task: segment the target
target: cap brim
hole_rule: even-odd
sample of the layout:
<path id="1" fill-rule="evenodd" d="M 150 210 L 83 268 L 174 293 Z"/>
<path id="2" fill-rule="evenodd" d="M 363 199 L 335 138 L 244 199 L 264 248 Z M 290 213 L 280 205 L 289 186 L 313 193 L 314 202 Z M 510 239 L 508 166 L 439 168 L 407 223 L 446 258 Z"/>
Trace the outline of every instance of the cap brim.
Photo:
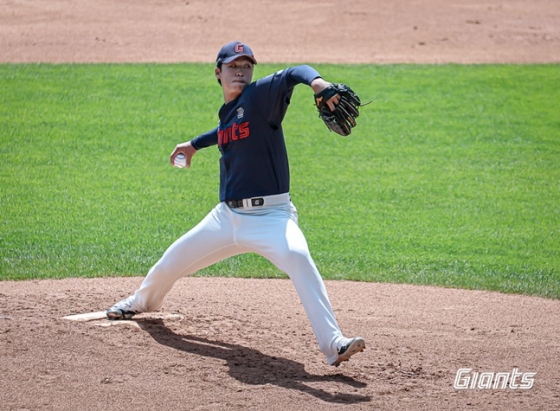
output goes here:
<path id="1" fill-rule="evenodd" d="M 251 55 L 245 54 L 239 54 L 234 56 L 233 56 L 223 60 L 222 63 L 227 64 L 233 61 L 243 57 L 249 58 L 253 63 L 254 64 L 256 65 L 257 63 L 256 59 Z"/>

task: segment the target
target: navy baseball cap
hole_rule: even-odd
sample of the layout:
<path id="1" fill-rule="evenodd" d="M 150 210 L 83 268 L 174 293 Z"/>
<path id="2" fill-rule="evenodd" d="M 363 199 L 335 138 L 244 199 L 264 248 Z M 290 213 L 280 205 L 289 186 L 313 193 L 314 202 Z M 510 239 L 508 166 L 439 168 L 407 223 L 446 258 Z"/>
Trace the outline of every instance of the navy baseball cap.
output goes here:
<path id="1" fill-rule="evenodd" d="M 257 62 L 250 47 L 246 44 L 239 41 L 232 41 L 223 46 L 219 52 L 216 61 L 217 65 L 223 63 L 227 64 L 240 57 L 247 57 L 254 63 L 252 64 L 257 64 Z"/>

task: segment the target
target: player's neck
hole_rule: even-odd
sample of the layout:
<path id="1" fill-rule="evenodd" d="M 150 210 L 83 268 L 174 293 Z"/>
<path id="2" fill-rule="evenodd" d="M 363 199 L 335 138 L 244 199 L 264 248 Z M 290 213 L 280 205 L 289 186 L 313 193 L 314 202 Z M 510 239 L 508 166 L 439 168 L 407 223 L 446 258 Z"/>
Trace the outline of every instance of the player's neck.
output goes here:
<path id="1" fill-rule="evenodd" d="M 226 93 L 224 89 L 224 104 L 227 104 L 237 99 L 242 93 L 243 92 L 233 93 Z"/>

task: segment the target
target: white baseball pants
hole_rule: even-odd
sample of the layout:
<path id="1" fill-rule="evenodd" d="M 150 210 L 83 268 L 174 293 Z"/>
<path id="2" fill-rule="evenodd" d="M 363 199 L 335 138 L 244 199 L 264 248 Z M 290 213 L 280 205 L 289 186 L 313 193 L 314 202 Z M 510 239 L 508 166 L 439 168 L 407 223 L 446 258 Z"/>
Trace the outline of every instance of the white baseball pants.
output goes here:
<path id="1" fill-rule="evenodd" d="M 201 222 L 171 245 L 156 264 L 151 269 L 134 295 L 131 309 L 138 312 L 156 311 L 162 306 L 164 298 L 177 280 L 234 255 L 250 252 L 256 253 L 266 258 L 289 276 L 293 283 L 309 319 L 320 349 L 326 355 L 329 365 L 337 359 L 337 350 L 344 339 L 334 315 L 324 283 L 309 252 L 307 242 L 297 223 L 297 210 L 286 195 L 266 197 L 269 198 L 285 198 L 281 204 L 261 207 L 232 209 L 223 202 L 217 205 Z"/>

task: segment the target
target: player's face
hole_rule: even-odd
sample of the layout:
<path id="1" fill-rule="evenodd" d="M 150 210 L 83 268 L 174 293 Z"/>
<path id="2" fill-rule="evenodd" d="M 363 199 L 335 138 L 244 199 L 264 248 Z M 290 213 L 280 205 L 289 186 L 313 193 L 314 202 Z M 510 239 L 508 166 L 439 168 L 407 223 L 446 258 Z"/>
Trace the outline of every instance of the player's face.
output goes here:
<path id="1" fill-rule="evenodd" d="M 251 60 L 244 57 L 242 57 L 229 63 L 222 65 L 221 70 L 216 67 L 216 78 L 220 80 L 224 91 L 224 95 L 227 103 L 239 96 L 245 87 L 251 83 L 253 74 L 253 64 Z"/>

